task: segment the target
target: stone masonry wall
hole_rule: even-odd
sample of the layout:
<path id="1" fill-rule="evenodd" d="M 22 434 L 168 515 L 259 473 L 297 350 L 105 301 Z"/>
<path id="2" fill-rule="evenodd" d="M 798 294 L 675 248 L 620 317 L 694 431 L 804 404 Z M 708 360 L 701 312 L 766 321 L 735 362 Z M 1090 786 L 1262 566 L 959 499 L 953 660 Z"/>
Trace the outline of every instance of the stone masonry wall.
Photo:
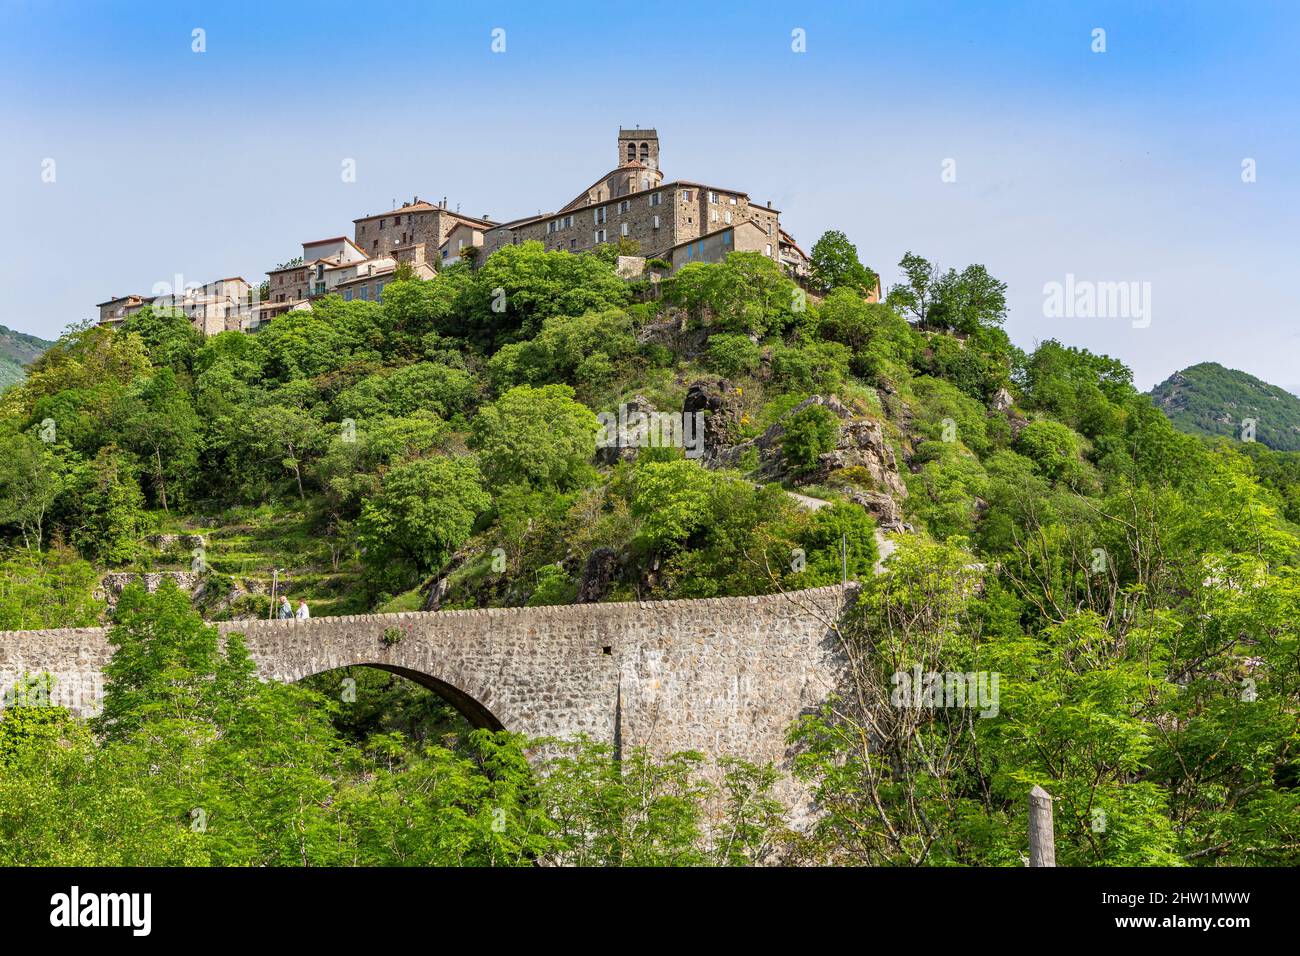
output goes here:
<path id="1" fill-rule="evenodd" d="M 623 748 L 643 745 L 659 755 L 690 749 L 710 757 L 735 756 L 758 762 L 787 762 L 785 734 L 798 715 L 819 704 L 835 688 L 841 662 L 837 640 L 827 627 L 841 610 L 843 589 L 832 587 L 781 595 L 701 600 L 404 613 L 281 621 L 230 622 L 218 625 L 222 634 L 241 632 L 263 678 L 291 681 L 347 665 L 370 664 L 400 673 L 443 693 L 479 725 L 501 727 L 533 737 L 587 735 Z M 105 628 L 0 632 L 0 688 L 7 694 L 20 674 L 50 671 L 56 678 L 54 701 L 84 714 L 96 711 L 103 669 L 111 654 Z M 791 803 L 803 803 L 802 791 L 786 779 L 779 791 Z"/>

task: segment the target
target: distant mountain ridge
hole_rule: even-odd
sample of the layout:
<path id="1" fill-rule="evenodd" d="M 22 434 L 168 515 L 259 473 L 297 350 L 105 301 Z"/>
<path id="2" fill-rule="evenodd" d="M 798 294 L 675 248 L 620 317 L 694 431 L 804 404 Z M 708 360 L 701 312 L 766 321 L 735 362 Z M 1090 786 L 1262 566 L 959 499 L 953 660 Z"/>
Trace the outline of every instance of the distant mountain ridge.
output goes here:
<path id="1" fill-rule="evenodd" d="M 1275 450 L 1300 451 L 1300 397 L 1283 388 L 1272 385 L 1242 371 L 1227 368 L 1215 362 L 1204 362 L 1175 373 L 1148 393 L 1176 427 L 1190 434 L 1242 438 L 1244 420 L 1255 419 L 1255 440 Z"/>
<path id="2" fill-rule="evenodd" d="M 25 366 L 41 355 L 54 343 L 26 333 L 22 333 L 0 325 L 0 391 L 25 378 Z"/>

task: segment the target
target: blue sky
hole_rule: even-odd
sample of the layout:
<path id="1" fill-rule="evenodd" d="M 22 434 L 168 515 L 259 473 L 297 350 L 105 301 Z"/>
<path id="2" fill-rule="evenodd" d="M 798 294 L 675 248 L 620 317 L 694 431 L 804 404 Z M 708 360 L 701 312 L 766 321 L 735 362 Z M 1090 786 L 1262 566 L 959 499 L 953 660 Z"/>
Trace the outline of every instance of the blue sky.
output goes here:
<path id="1" fill-rule="evenodd" d="M 1300 286 L 1292 276 L 1300 212 L 1300 7 L 1293 4 L 1008 2 L 815 4 L 660 2 L 646 7 L 580 3 L 402 4 L 263 2 L 79 3 L 0 0 L 0 277 L 0 324 L 51 337 L 112 295 L 146 291 L 180 273 L 190 282 L 240 274 L 255 282 L 309 240 L 351 232 L 351 220 L 417 194 L 503 219 L 557 207 L 614 164 L 618 125 L 658 127 L 665 175 L 743 189 L 757 202 L 771 201 L 806 249 L 824 229 L 841 228 L 889 284 L 903 253 L 911 249 L 950 267 L 980 261 L 1009 284 L 1009 333 L 1023 348 L 1050 337 L 1122 358 L 1143 388 L 1196 361 L 1215 360 L 1285 386 L 1300 385 Z M 1069 275 L 1085 281 L 1151 283 L 1150 322 L 1045 315 L 1043 287 Z M 193 29 L 206 30 L 206 53 L 191 52 Z M 492 29 L 505 29 L 506 52 L 491 52 Z M 1106 52 L 1092 52 L 1094 28 L 1106 30 Z M 343 160 L 356 160 L 356 182 L 342 182 Z M 806 32 L 806 53 L 790 49 L 795 28 Z M 1256 163 L 1256 182 L 1241 181 L 1245 158 Z M 46 159 L 54 159 L 55 182 L 41 181 Z M 956 180 L 943 181 L 944 160 L 955 161 Z"/>

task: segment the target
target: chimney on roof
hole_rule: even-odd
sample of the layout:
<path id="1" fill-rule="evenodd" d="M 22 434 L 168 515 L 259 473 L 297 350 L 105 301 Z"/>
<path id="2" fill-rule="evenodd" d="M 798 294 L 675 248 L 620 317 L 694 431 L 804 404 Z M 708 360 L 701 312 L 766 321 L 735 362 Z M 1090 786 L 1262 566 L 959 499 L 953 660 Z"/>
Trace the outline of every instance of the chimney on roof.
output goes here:
<path id="1" fill-rule="evenodd" d="M 772 204 L 770 199 L 766 202 L 767 208 L 771 208 Z"/>

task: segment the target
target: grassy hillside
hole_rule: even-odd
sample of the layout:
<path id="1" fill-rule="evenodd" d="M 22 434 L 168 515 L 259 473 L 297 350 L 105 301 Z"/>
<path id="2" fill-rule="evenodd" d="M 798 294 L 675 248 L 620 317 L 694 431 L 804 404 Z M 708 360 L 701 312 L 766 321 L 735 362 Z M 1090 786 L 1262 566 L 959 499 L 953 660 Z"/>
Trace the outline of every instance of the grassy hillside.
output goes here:
<path id="1" fill-rule="evenodd" d="M 1211 362 L 1195 365 L 1176 373 L 1151 391 L 1152 397 L 1178 429 L 1190 434 L 1241 438 L 1245 419 L 1256 420 L 1255 440 L 1275 450 L 1290 451 L 1300 450 L 1300 398 L 1280 387 L 1272 385 L 1246 373 Z"/>
<path id="2" fill-rule="evenodd" d="M 767 788 L 785 770 L 738 765 L 725 791 L 744 801 L 742 831 L 757 837 L 724 862 L 759 862 L 775 847 L 793 862 L 1020 866 L 1026 788 L 1039 782 L 1057 799 L 1056 854 L 1062 866 L 1300 864 L 1300 671 L 1300 454 L 1182 434 L 1117 360 L 1048 340 L 1025 353 L 1003 332 L 1004 287 L 978 265 L 945 272 L 908 254 L 909 284 L 878 304 L 861 297 L 860 263 L 806 296 L 768 259 L 753 252 L 686 266 L 659 282 L 619 278 L 610 248 L 579 256 L 529 243 L 385 287 L 382 302 L 322 298 L 256 332 L 199 337 L 185 316 L 142 310 L 119 327 L 71 331 L 0 398 L 0 630 L 112 623 L 131 664 L 104 692 L 105 736 L 19 733 L 0 780 L 7 829 L 0 862 L 291 864 L 577 862 L 599 865 L 718 862 L 688 817 L 643 839 L 646 826 L 698 806 L 689 763 L 653 764 L 628 751 L 612 775 L 608 741 L 542 778 L 560 788 L 536 798 L 525 743 L 456 732 L 445 707 L 382 673 L 325 671 L 301 688 L 249 680 L 238 646 L 223 659 L 203 621 L 267 615 L 271 582 L 318 617 L 382 610 L 473 608 L 736 596 L 859 581 L 859 600 L 836 626 L 854 660 L 842 700 L 801 718 L 790 733 L 826 821 L 794 840 Z M 1160 399 L 1171 414 L 1260 421 L 1262 438 L 1280 443 L 1296 400 L 1242 374 L 1200 365 L 1167 382 Z M 915 668 L 933 675 L 992 675 L 993 712 L 974 717 L 970 701 L 895 697 Z M 217 807 L 209 833 L 191 829 L 189 807 Z M 653 409 L 662 429 L 633 424 Z"/>
<path id="3" fill-rule="evenodd" d="M 53 343 L 35 336 L 15 331 L 0 324 L 0 391 L 12 384 L 23 379 L 25 375 L 24 366 L 33 361 L 49 348 Z"/>

